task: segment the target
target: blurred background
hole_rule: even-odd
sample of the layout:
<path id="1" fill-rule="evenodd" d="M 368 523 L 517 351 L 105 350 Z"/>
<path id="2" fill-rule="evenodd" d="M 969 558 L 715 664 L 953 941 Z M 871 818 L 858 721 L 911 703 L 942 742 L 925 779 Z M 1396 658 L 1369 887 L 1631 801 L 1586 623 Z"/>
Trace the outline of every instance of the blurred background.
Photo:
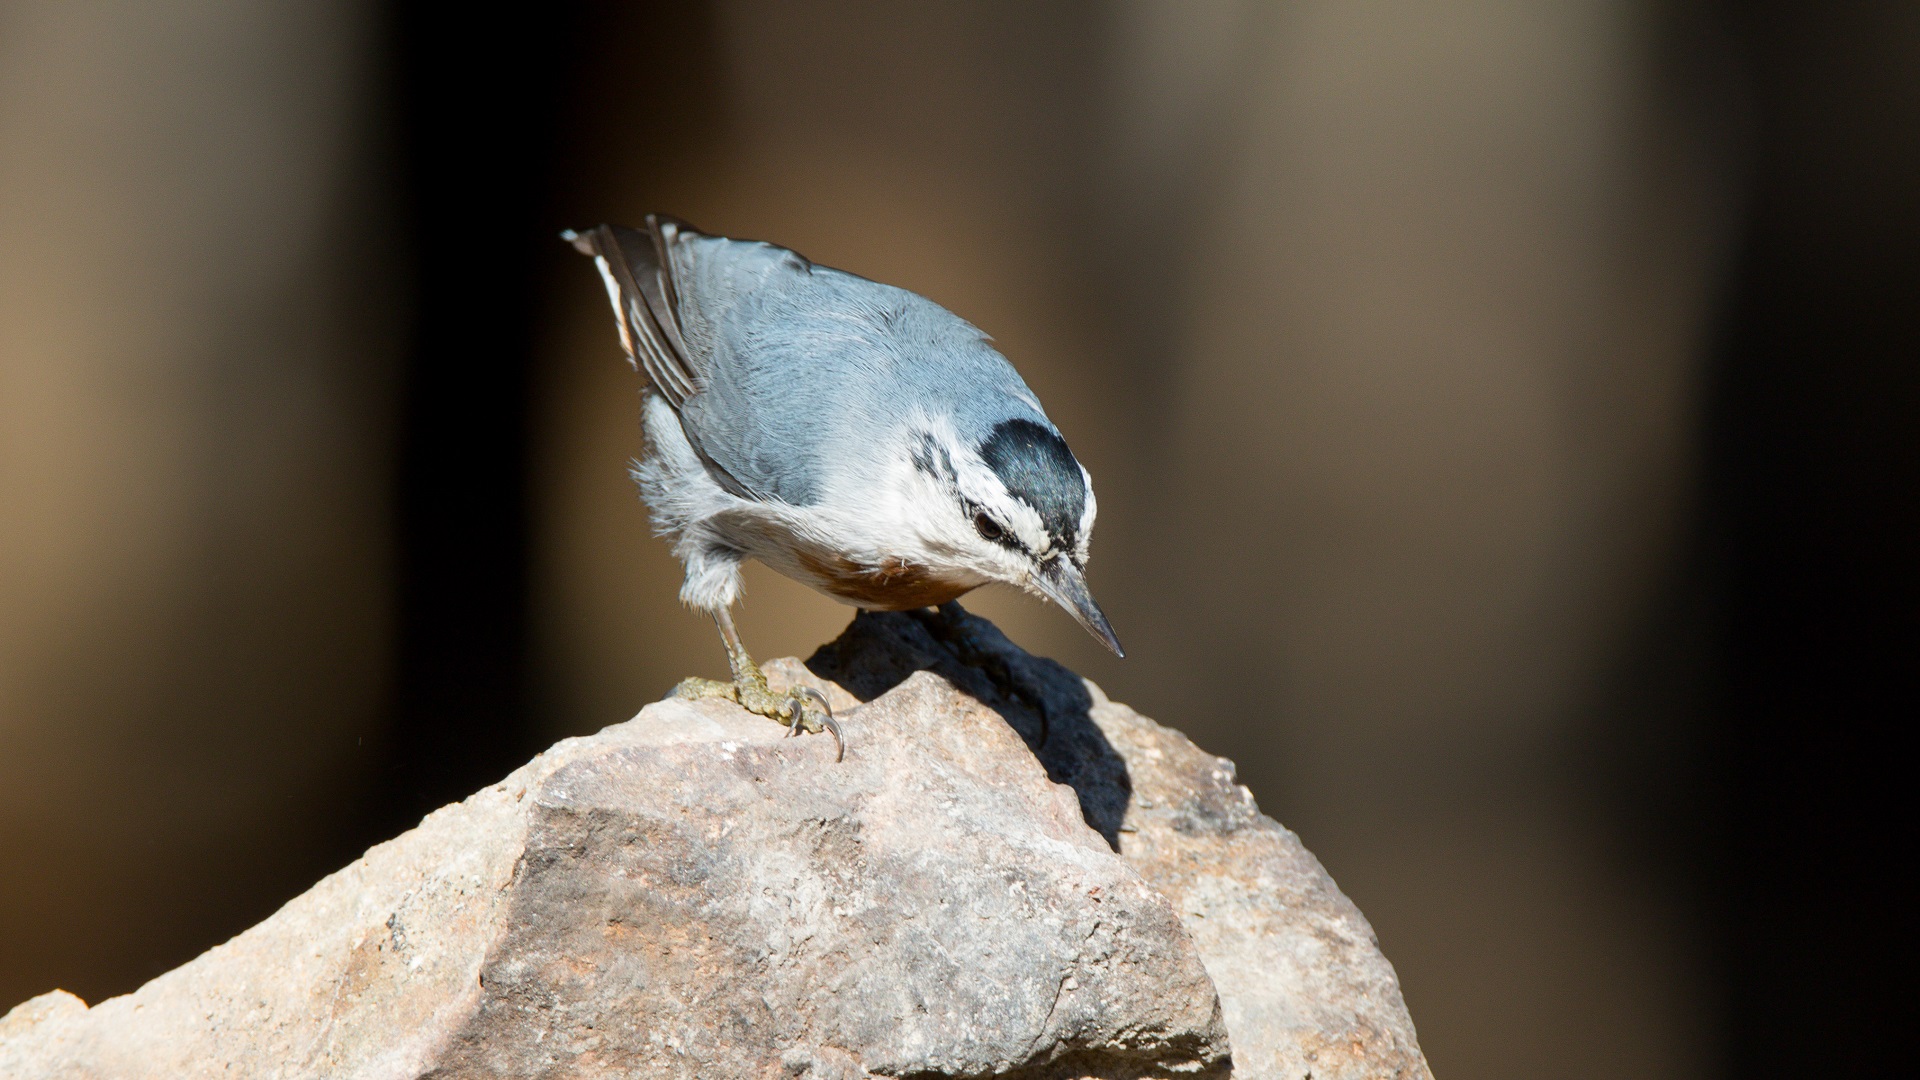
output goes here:
<path id="1" fill-rule="evenodd" d="M 996 336 L 1096 477 L 1102 507 L 1092 581 L 1131 653 L 1116 662 L 1057 611 L 1009 594 L 968 603 L 1238 766 L 1265 810 L 1298 831 L 1374 923 L 1440 1077 L 1721 1077 L 1893 1072 L 1910 1019 L 1911 893 L 1896 886 L 1911 769 L 1894 733 L 1915 719 L 1920 627 L 1920 5 L 1590 0 L 873 2 L 554 2 L 495 18 L 430 3 L 0 0 L 0 1009 L 57 985 L 93 1000 L 124 992 L 252 924 L 330 870 L 563 737 L 624 719 L 689 673 L 724 674 L 717 635 L 674 601 L 679 573 L 623 472 L 639 449 L 637 380 L 620 355 L 598 280 L 556 232 L 661 210 L 927 294 Z M 839 631 L 849 610 L 757 569 L 740 622 L 755 655 L 806 654 Z"/>

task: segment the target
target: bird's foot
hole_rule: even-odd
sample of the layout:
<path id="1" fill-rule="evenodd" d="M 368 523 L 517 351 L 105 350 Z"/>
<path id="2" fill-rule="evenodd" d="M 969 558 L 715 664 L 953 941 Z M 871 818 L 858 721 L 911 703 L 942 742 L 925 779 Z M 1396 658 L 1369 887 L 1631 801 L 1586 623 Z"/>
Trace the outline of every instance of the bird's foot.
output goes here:
<path id="1" fill-rule="evenodd" d="M 844 759 L 845 743 L 842 731 L 824 695 L 812 687 L 796 686 L 781 694 L 772 690 L 756 664 L 742 656 L 734 663 L 736 678 L 732 682 L 692 677 L 684 680 L 674 689 L 673 696 L 689 700 L 721 698 L 735 702 L 748 711 L 772 719 L 788 728 L 788 737 L 803 734 L 832 733 L 836 743 L 836 762 Z"/>

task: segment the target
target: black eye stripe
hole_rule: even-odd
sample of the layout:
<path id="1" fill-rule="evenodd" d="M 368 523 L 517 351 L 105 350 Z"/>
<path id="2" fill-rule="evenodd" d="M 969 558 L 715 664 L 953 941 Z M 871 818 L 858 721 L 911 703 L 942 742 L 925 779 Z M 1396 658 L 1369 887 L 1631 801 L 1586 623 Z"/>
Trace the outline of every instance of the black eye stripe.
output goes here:
<path id="1" fill-rule="evenodd" d="M 1012 532 L 977 504 L 970 501 L 963 501 L 963 508 L 970 517 L 976 530 L 982 538 L 1012 550 L 1022 552 L 1026 550 Z"/>

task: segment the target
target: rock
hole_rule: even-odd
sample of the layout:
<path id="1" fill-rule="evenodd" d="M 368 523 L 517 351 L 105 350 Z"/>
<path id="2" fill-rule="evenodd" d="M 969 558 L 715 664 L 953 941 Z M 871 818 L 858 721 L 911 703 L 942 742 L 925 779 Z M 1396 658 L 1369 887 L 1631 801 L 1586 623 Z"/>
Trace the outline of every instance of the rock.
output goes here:
<path id="1" fill-rule="evenodd" d="M 1260 815 L 1230 767 L 958 611 L 864 616 L 808 662 L 769 664 L 774 681 L 807 681 L 833 698 L 851 745 L 838 766 L 828 737 L 782 740 L 779 727 L 722 702 L 661 702 L 590 738 L 565 740 L 513 774 L 332 875 L 261 924 L 133 993 L 91 1007 L 55 991 L 0 1018 L 0 1077 L 44 1077 L 943 1077 L 1427 1076 L 1392 974 L 1363 920 L 1291 834 Z"/>
<path id="2" fill-rule="evenodd" d="M 812 671 L 870 699 L 918 670 L 930 671 L 998 711 L 1033 745 L 1050 778 L 1075 789 L 1086 822 L 1177 907 L 1221 998 L 1237 1078 L 1338 1080 L 1389 1077 L 1432 1080 L 1391 966 L 1380 951 L 1371 927 L 1295 834 L 1260 813 L 1248 789 L 1236 782 L 1233 762 L 1205 753 L 1181 734 L 1106 698 L 1099 688 L 1051 660 L 1030 656 L 983 619 L 917 613 L 863 616 L 807 663 Z"/>

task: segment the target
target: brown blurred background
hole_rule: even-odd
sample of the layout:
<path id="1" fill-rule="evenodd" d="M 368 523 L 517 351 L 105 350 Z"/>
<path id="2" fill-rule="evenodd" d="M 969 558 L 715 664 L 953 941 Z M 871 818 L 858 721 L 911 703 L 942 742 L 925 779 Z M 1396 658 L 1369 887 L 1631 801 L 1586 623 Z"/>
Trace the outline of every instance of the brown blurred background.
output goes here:
<path id="1" fill-rule="evenodd" d="M 1907 895 L 1891 882 L 1908 768 L 1892 737 L 1916 708 L 1920 433 L 1920 5 L 1587 0 L 960 3 L 556 2 L 490 21 L 456 5 L 177 0 L 93 4 L 0 0 L 0 1008 L 58 985 L 92 1000 L 123 992 L 249 925 L 367 846 L 508 770 L 554 739 L 624 719 L 684 675 L 725 669 L 711 626 L 675 605 L 678 566 L 650 535 L 623 464 L 640 450 L 635 377 L 620 358 L 598 283 L 556 231 L 661 210 L 925 293 L 988 330 L 1026 375 L 1097 480 L 1102 509 L 1092 580 L 1131 653 L 1116 662 L 1058 612 L 1008 594 L 973 601 L 1012 635 L 1237 762 L 1266 810 L 1298 830 L 1374 922 L 1441 1077 L 1782 1076 L 1892 1070 L 1914 952 Z M 804 654 L 837 632 L 848 610 L 756 569 L 741 626 L 758 655 Z"/>

